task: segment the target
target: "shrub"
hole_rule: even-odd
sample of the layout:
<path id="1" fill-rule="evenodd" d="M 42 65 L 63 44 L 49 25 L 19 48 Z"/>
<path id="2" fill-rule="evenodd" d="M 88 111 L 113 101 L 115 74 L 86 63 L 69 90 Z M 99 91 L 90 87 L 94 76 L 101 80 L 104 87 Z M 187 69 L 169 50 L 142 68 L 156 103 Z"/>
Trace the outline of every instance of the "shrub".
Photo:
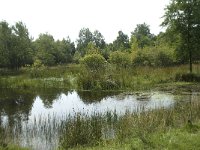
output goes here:
<path id="1" fill-rule="evenodd" d="M 105 70 L 105 66 L 106 62 L 105 58 L 101 55 L 99 54 L 88 54 L 90 55 L 86 55 L 82 60 L 81 58 L 81 63 L 84 64 L 84 65 L 89 72 L 97 73 L 103 70 Z"/>
<path id="2" fill-rule="evenodd" d="M 126 52 L 116 51 L 114 53 L 113 51 L 110 55 L 109 59 L 110 63 L 117 65 L 119 67 L 125 67 L 125 68 L 131 65 L 131 59 L 130 54 Z"/>
<path id="3" fill-rule="evenodd" d="M 134 55 L 133 60 L 133 64 L 139 66 L 159 66 L 163 67 L 170 66 L 174 64 L 175 64 L 175 58 L 174 49 L 166 47 L 167 46 L 160 46 L 156 47 L 148 47 L 141 49 L 137 50 L 137 52 L 132 52 L 132 55 Z"/>

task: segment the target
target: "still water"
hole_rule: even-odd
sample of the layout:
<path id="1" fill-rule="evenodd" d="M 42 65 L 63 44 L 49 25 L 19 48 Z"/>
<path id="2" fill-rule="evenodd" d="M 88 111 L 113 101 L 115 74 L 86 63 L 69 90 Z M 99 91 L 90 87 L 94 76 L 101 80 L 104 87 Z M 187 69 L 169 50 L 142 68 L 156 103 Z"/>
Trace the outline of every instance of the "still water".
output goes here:
<path id="1" fill-rule="evenodd" d="M 0 125 L 4 128 L 9 131 L 12 142 L 18 143 L 23 146 L 30 147 L 35 150 L 40 149 L 54 149 L 58 146 L 59 134 L 59 128 L 62 123 L 62 120 L 66 120 L 66 118 L 70 113 L 71 117 L 77 113 L 87 113 L 88 116 L 95 112 L 103 113 L 108 111 L 115 112 L 119 115 L 123 115 L 127 110 L 133 112 L 138 112 L 145 111 L 150 109 L 165 108 L 167 109 L 175 106 L 178 98 L 184 100 L 182 101 L 187 101 L 191 100 L 191 93 L 176 95 L 172 94 L 168 92 L 161 92 L 157 91 L 151 92 L 124 93 L 112 92 L 87 92 L 73 91 L 57 90 L 53 89 L 49 90 L 39 90 L 36 92 L 30 91 L 10 90 L 1 90 L 0 95 Z M 195 95 L 193 92 L 192 95 Z M 45 134 L 48 133 L 48 136 Z"/>

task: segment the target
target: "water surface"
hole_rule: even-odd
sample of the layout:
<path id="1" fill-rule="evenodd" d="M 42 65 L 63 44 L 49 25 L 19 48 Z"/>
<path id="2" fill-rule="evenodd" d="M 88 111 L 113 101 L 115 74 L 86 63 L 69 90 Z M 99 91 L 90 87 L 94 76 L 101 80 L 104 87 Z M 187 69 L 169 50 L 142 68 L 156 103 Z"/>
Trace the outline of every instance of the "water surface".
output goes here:
<path id="1" fill-rule="evenodd" d="M 112 92 L 88 92 L 57 90 L 53 89 L 49 90 L 39 90 L 36 92 L 31 91 L 15 90 L 8 89 L 6 90 L 1 90 L 0 95 L 0 125 L 7 129 L 12 131 L 11 134 L 14 134 L 12 138 L 14 142 L 19 142 L 23 146 L 30 147 L 33 149 L 55 149 L 58 145 L 59 133 L 58 126 L 62 125 L 62 120 L 66 120 L 66 118 L 69 114 L 73 116 L 74 115 L 79 112 L 88 114 L 88 116 L 95 112 L 104 113 L 108 111 L 115 112 L 119 115 L 122 115 L 128 110 L 132 112 L 138 112 L 150 110 L 150 109 L 165 108 L 165 109 L 172 108 L 177 104 L 177 101 L 188 102 L 192 100 L 198 99 L 200 97 L 199 93 L 184 93 L 177 95 L 172 94 L 167 92 L 161 92 L 157 91 L 151 92 L 124 93 Z M 48 133 L 48 136 L 45 134 Z"/>

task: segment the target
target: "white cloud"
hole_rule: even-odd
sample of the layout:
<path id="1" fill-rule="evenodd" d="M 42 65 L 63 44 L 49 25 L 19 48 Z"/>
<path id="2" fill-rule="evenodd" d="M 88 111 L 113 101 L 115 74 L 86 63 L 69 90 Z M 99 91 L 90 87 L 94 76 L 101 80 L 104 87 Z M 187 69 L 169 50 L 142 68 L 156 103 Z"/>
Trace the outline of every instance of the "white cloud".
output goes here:
<path id="1" fill-rule="evenodd" d="M 164 8 L 169 2 L 169 0 L 0 0 L 0 21 L 5 20 L 11 24 L 13 24 L 18 21 L 24 22 L 27 26 L 31 35 L 36 38 L 37 38 L 39 34 L 47 32 L 53 35 L 56 39 L 60 39 L 64 38 L 68 36 L 74 41 L 78 38 L 78 34 L 81 28 L 86 27 L 90 28 L 92 31 L 96 29 L 100 31 L 104 35 L 105 39 L 109 42 L 113 41 L 116 37 L 119 30 L 121 30 L 125 33 L 130 35 L 130 32 L 133 31 L 137 24 L 143 23 L 145 22 L 150 25 L 151 31 L 155 34 L 159 33 L 161 29 L 159 26 L 162 22 L 161 18 L 164 13 Z"/>

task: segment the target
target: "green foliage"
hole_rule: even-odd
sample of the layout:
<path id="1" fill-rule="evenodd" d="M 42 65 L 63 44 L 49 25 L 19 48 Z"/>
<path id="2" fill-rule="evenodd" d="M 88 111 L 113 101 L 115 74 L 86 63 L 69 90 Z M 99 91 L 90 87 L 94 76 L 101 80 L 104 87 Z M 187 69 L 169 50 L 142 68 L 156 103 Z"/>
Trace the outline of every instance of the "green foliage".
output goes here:
<path id="1" fill-rule="evenodd" d="M 86 48 L 86 55 L 96 54 L 100 54 L 100 50 L 91 42 L 89 42 Z"/>
<path id="2" fill-rule="evenodd" d="M 14 145 L 9 145 L 5 147 L 0 146 L 0 150 L 30 150 L 28 148 L 24 148 Z"/>
<path id="3" fill-rule="evenodd" d="M 177 105 L 173 108 L 166 109 L 162 108 L 154 110 L 150 110 L 146 111 L 142 107 L 142 112 L 137 112 L 133 113 L 128 111 L 122 115 L 117 115 L 115 111 L 113 112 L 107 112 L 99 114 L 94 114 L 88 117 L 87 114 L 78 113 L 75 117 L 70 116 L 69 120 L 65 121 L 65 131 L 60 139 L 60 149 L 66 149 L 70 148 L 75 150 L 78 149 L 84 150 L 103 149 L 107 150 L 111 148 L 116 149 L 161 149 L 164 147 L 167 149 L 194 149 L 199 146 L 200 139 L 200 131 L 199 116 L 200 110 L 198 102 L 193 102 L 193 105 Z M 193 120 L 194 120 L 192 124 L 188 124 L 187 117 L 188 119 L 188 112 L 189 108 L 193 110 Z"/>
<path id="4" fill-rule="evenodd" d="M 105 41 L 103 35 L 97 30 L 93 31 L 95 32 L 93 33 L 88 29 L 90 28 L 82 28 L 79 33 L 79 39 L 77 41 L 77 50 L 83 58 L 87 52 L 88 44 L 90 45 L 91 43 L 98 49 L 103 50 L 101 49 L 105 48 Z"/>
<path id="5" fill-rule="evenodd" d="M 168 46 L 162 45 L 158 45 L 160 46 L 152 47 L 145 47 L 147 48 L 139 49 L 137 52 L 133 51 L 132 56 L 133 54 L 133 63 L 134 65 L 149 66 L 162 66 L 160 67 L 173 66 L 171 65 L 175 64 L 175 53 L 173 48 L 169 48 Z"/>
<path id="6" fill-rule="evenodd" d="M 104 74 L 106 67 L 106 61 L 102 55 L 93 53 L 95 54 L 86 55 L 83 59 L 82 57 L 81 62 L 84 66 L 81 71 L 81 74 L 78 75 L 78 79 L 77 80 L 78 86 L 80 89 L 89 90 L 98 90 L 102 89 L 101 84 L 102 79 L 104 79 Z"/>
<path id="7" fill-rule="evenodd" d="M 80 53 L 77 51 L 76 51 L 73 57 L 73 62 L 78 64 L 81 59 L 82 58 Z"/>
<path id="8" fill-rule="evenodd" d="M 176 81 L 180 81 L 191 82 L 200 82 L 200 75 L 192 73 L 187 73 L 185 74 L 177 74 L 176 77 Z"/>
<path id="9" fill-rule="evenodd" d="M 0 67 L 5 67 L 9 66 L 9 49 L 11 49 L 11 39 L 12 31 L 7 22 L 3 21 L 4 22 L 0 22 Z"/>
<path id="10" fill-rule="evenodd" d="M 117 51 L 113 52 L 110 54 L 109 61 L 111 64 L 114 64 L 118 67 L 123 67 L 127 68 L 127 67 L 131 66 L 131 58 L 129 53 L 127 52 L 126 52 Z"/>
<path id="11" fill-rule="evenodd" d="M 120 32 L 119 30 L 117 38 L 115 38 L 117 39 L 113 41 L 113 48 L 115 52 L 117 50 L 126 51 L 130 49 L 129 41 L 129 39 L 128 35 L 124 34 L 121 30 Z"/>
<path id="12" fill-rule="evenodd" d="M 86 55 L 81 61 L 89 72 L 93 73 L 97 73 L 101 71 L 105 70 L 106 61 L 104 57 L 102 55 L 98 54 L 92 54 L 90 55 Z"/>
<path id="13" fill-rule="evenodd" d="M 199 27 L 200 22 L 199 15 L 200 15 L 200 11 L 199 7 L 200 5 L 200 1 L 198 0 L 171 0 L 171 3 L 167 6 L 166 11 L 164 16 L 165 20 L 162 24 L 163 26 L 167 26 L 168 28 L 169 29 L 173 31 L 173 34 L 179 34 L 181 39 L 181 46 L 179 51 L 183 51 L 185 52 L 180 52 L 178 53 L 184 54 L 185 57 L 183 57 L 185 62 L 188 62 L 189 59 L 190 67 L 190 72 L 192 72 L 192 63 L 194 60 L 198 60 L 200 59 L 199 52 L 199 46 L 200 40 L 199 42 L 200 25 Z"/>
<path id="14" fill-rule="evenodd" d="M 8 67 L 14 69 L 18 69 L 21 67 L 26 65 L 27 64 L 31 64 L 32 62 L 32 57 L 33 51 L 31 47 L 31 39 L 30 39 L 28 30 L 25 25 L 21 22 L 18 22 L 14 25 L 16 26 L 9 27 L 8 23 L 4 21 L 5 22 L 0 22 L 0 55 L 1 53 L 0 60 L 0 67 Z"/>
<path id="15" fill-rule="evenodd" d="M 101 117 L 101 115 L 95 113 L 90 117 L 86 115 L 87 116 L 84 116 L 78 113 L 75 117 L 68 121 L 65 127 L 65 131 L 62 135 L 60 141 L 60 145 L 62 149 L 66 149 L 78 146 L 78 145 L 85 146 L 94 146 L 99 144 L 102 140 L 102 133 L 103 123 Z"/>
<path id="16" fill-rule="evenodd" d="M 145 23 L 141 24 L 138 24 L 134 31 L 135 32 L 130 33 L 132 34 L 131 37 L 130 43 L 132 47 L 135 43 L 137 46 L 137 47 L 142 49 L 143 48 L 147 46 L 149 46 L 153 45 L 154 35 L 150 33 L 150 31 L 149 26 Z"/>
<path id="17" fill-rule="evenodd" d="M 36 59 L 40 59 L 40 60 L 43 64 L 47 66 L 51 66 L 60 64 L 71 63 L 75 52 L 75 48 L 74 43 L 72 43 L 70 39 L 64 39 L 61 41 L 55 41 L 52 35 L 46 34 L 40 34 L 39 38 L 34 42 L 34 48 L 36 52 Z"/>

